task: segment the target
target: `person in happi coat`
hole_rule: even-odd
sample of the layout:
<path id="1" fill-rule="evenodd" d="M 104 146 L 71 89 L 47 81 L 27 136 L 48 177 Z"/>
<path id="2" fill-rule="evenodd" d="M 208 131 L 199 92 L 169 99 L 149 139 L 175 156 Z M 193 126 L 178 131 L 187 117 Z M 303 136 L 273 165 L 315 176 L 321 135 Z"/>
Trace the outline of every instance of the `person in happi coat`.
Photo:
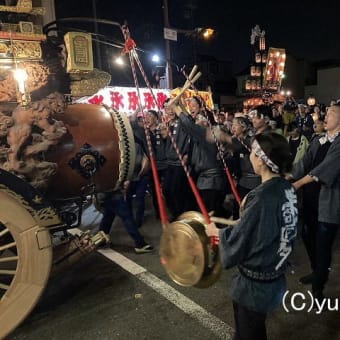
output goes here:
<path id="1" fill-rule="evenodd" d="M 328 110 L 325 119 L 325 125 L 326 135 L 313 140 L 303 159 L 294 167 L 292 175 L 297 180 L 293 185 L 298 189 L 302 188 L 304 193 L 304 207 L 306 218 L 303 233 L 303 238 L 311 264 L 312 273 L 300 279 L 301 283 L 307 284 L 312 283 L 312 289 L 314 298 L 323 300 L 323 291 L 329 275 L 329 269 L 331 265 L 332 249 L 340 224 L 340 115 L 340 105 L 336 104 L 331 106 Z"/>
<path id="2" fill-rule="evenodd" d="M 293 243 L 297 233 L 298 211 L 296 189 L 282 176 L 291 166 L 292 162 L 288 143 L 282 135 L 269 132 L 255 135 L 251 147 L 250 159 L 256 174 L 260 175 L 262 183 L 248 194 L 243 203 L 243 211 L 237 224 L 219 230 L 213 223 L 208 225 L 206 231 L 209 236 L 219 236 L 222 266 L 227 269 L 234 267 L 238 268 L 231 287 L 231 294 L 233 302 L 235 325 L 235 340 L 262 340 L 267 339 L 266 328 L 266 321 L 267 313 L 273 310 L 281 304 L 286 288 L 285 272 L 287 268 L 288 258 L 292 251 Z"/>

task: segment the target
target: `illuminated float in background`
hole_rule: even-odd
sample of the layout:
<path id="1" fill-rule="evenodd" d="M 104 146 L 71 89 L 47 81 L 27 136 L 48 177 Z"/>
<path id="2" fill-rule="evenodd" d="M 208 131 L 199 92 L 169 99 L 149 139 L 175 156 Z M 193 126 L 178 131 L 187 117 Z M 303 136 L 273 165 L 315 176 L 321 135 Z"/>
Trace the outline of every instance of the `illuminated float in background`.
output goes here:
<path id="1" fill-rule="evenodd" d="M 270 47 L 266 52 L 265 39 L 265 31 L 260 29 L 258 25 L 252 29 L 251 40 L 251 44 L 255 46 L 255 65 L 250 66 L 250 74 L 245 81 L 244 87 L 246 91 L 246 98 L 243 102 L 244 109 L 250 109 L 256 106 L 266 104 L 271 104 L 274 102 L 283 102 L 285 98 L 280 92 L 282 80 L 284 77 L 284 73 L 286 58 L 286 54 L 285 49 Z"/>

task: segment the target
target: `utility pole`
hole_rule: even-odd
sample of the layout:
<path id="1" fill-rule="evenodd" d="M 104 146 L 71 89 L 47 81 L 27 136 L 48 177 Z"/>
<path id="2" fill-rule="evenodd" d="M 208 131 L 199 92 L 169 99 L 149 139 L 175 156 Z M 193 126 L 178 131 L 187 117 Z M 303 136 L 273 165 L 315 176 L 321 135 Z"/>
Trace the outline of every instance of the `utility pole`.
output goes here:
<path id="1" fill-rule="evenodd" d="M 98 35 L 97 37 L 98 31 L 97 15 L 96 0 L 92 0 L 92 8 L 94 20 L 94 31 L 96 35 L 96 40 L 98 39 Z M 99 43 L 98 41 L 95 41 L 95 48 L 97 63 L 97 67 L 100 71 L 102 68 L 101 55 Z"/>
<path id="2" fill-rule="evenodd" d="M 46 14 L 42 17 L 43 25 L 45 25 L 56 20 L 55 9 L 55 3 L 54 1 L 46 0 L 42 0 L 40 5 L 46 9 Z M 55 32 L 51 34 L 57 35 L 57 33 Z"/>
<path id="3" fill-rule="evenodd" d="M 174 88 L 173 87 L 173 79 L 172 75 L 171 58 L 170 41 L 169 39 L 165 39 L 166 55 L 166 73 L 167 87 L 170 89 Z M 168 11 L 168 0 L 163 0 L 163 6 L 164 26 L 166 28 L 170 28 L 169 18 Z"/>

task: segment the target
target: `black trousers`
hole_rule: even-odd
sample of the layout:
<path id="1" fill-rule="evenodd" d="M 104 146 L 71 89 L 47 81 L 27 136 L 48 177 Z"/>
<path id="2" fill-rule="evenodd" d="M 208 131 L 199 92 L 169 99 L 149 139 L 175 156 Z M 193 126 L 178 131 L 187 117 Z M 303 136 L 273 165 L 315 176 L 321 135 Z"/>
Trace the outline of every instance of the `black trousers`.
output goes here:
<path id="1" fill-rule="evenodd" d="M 318 225 L 318 212 L 320 187 L 320 183 L 313 182 L 303 187 L 303 191 L 298 193 L 298 201 L 302 201 L 302 205 L 301 209 L 303 221 L 302 231 L 301 235 L 309 258 L 311 264 L 311 268 L 314 273 L 316 265 L 316 244 Z"/>
<path id="2" fill-rule="evenodd" d="M 322 292 L 325 284 L 328 280 L 329 272 L 329 268 L 331 265 L 332 251 L 332 247 L 336 237 L 338 231 L 340 226 L 336 224 L 329 223 L 323 222 L 319 222 L 317 231 L 316 240 L 316 253 L 315 264 L 314 277 L 312 285 L 313 292 Z"/>
<path id="3" fill-rule="evenodd" d="M 235 331 L 234 340 L 267 340 L 266 327 L 265 323 L 267 314 L 258 312 L 252 311 L 243 306 L 233 302 L 234 315 L 235 323 Z"/>
<path id="4" fill-rule="evenodd" d="M 318 217 L 317 208 L 311 209 L 308 211 L 310 212 L 304 211 L 303 216 L 302 237 L 311 265 L 312 271 L 315 272 L 316 262 L 316 244 L 318 225 Z"/>
<path id="5" fill-rule="evenodd" d="M 152 200 L 154 208 L 156 218 L 160 218 L 159 208 L 158 203 L 155 185 L 153 175 L 150 176 L 149 185 L 150 191 L 152 196 Z M 164 197 L 165 195 L 163 191 L 164 191 L 164 180 L 166 176 L 167 170 L 168 169 L 160 169 L 162 170 L 157 170 L 158 174 L 158 176 L 162 189 L 162 193 Z"/>
<path id="6" fill-rule="evenodd" d="M 189 210 L 192 210 L 195 205 L 195 199 L 188 182 L 188 180 L 184 170 L 182 166 L 175 166 L 169 165 L 165 178 L 164 185 L 164 193 L 169 210 L 173 218 L 175 218 L 182 213 Z"/>
<path id="7" fill-rule="evenodd" d="M 213 211 L 215 211 L 215 215 L 220 216 L 226 216 L 226 214 L 223 208 L 223 204 L 226 193 L 225 191 L 219 190 L 208 189 L 206 190 L 199 190 L 200 194 L 205 205 L 208 211 L 208 212 Z"/>

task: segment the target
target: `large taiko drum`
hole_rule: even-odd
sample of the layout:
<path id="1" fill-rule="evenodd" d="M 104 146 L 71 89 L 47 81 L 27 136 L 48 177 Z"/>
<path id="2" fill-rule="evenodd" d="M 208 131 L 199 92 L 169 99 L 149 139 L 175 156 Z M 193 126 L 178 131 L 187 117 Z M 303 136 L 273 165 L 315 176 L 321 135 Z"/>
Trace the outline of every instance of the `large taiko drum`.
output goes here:
<path id="1" fill-rule="evenodd" d="M 67 129 L 67 133 L 62 138 L 60 142 L 49 150 L 46 155 L 46 160 L 57 164 L 57 170 L 55 175 L 51 177 L 46 196 L 53 199 L 77 197 L 85 193 L 89 187 L 93 187 L 96 193 L 117 189 L 120 185 L 132 175 L 135 161 L 135 147 L 132 129 L 126 114 L 115 111 L 107 107 L 88 104 L 74 104 L 68 106 L 64 112 L 53 116 L 57 120 L 62 121 Z"/>

